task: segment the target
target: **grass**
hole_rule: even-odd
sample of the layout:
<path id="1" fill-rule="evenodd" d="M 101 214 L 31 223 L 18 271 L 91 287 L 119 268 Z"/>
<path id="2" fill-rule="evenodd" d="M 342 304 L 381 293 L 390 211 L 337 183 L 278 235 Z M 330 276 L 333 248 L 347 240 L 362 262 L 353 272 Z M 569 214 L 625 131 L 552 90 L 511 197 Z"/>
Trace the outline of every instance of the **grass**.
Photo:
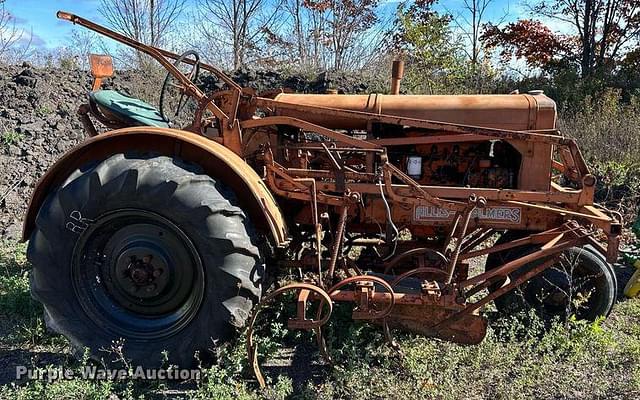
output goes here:
<path id="1" fill-rule="evenodd" d="M 261 323 L 258 334 L 261 353 L 271 360 L 280 353 L 283 346 L 289 348 L 301 343 L 297 351 L 310 353 L 300 366 L 264 369 L 271 382 L 268 390 L 260 391 L 247 369 L 243 336 L 221 349 L 218 364 L 205 369 L 201 382 L 170 383 L 142 381 L 130 379 L 111 381 L 72 380 L 11 382 L 0 387 L 0 399 L 107 399 L 156 399 L 173 398 L 198 399 L 364 399 L 381 398 L 404 399 L 529 399 L 638 398 L 640 394 L 640 299 L 621 301 L 607 320 L 590 323 L 571 321 L 567 324 L 556 324 L 546 333 L 532 316 L 515 316 L 510 319 L 493 320 L 485 341 L 475 346 L 464 346 L 395 331 L 396 338 L 402 348 L 402 356 L 389 348 L 378 328 L 350 321 L 348 309 L 337 307 L 327 330 L 330 350 L 334 361 L 333 367 L 319 362 L 319 354 L 303 349 L 313 349 L 313 336 L 309 333 L 287 331 L 284 327 L 289 307 L 282 305 L 271 311 L 273 320 Z M 26 352 L 26 361 L 43 368 L 47 365 L 77 369 L 89 363 L 87 359 L 76 361 L 68 356 L 70 349 L 66 339 L 44 331 L 41 306 L 30 298 L 28 287 L 29 264 L 26 260 L 24 245 L 4 241 L 0 246 L 0 354 Z M 45 353 L 61 356 L 55 361 L 34 363 L 32 355 Z M 7 370 L 7 357 L 1 356 L 0 369 L 12 374 L 15 369 Z M 314 379 L 299 379 L 300 371 L 312 369 L 314 374 L 303 372 Z"/>
<path id="2" fill-rule="evenodd" d="M 620 91 L 609 89 L 597 97 L 587 97 L 581 101 L 580 105 L 577 109 L 561 110 L 558 122 L 558 128 L 565 134 L 576 139 L 589 164 L 598 164 L 604 161 L 627 165 L 637 165 L 640 161 L 640 97 L 632 97 L 629 103 L 621 102 Z"/>
<path id="3" fill-rule="evenodd" d="M 14 131 L 8 130 L 4 131 L 0 134 L 0 141 L 2 145 L 7 146 L 14 145 L 20 142 L 24 137 L 22 134 Z"/>
<path id="4" fill-rule="evenodd" d="M 640 97 L 632 96 L 628 102 L 623 102 L 620 91 L 608 89 L 596 97 L 587 97 L 582 100 L 577 108 L 567 109 L 559 111 L 558 127 L 564 135 L 575 138 L 587 162 L 592 168 L 592 172 L 598 179 L 595 196 L 596 200 L 611 209 L 619 212 L 628 220 L 633 221 L 638 213 L 640 197 Z"/>
<path id="5" fill-rule="evenodd" d="M 42 307 L 29 296 L 28 266 L 25 255 L 25 245 L 12 243 L 0 247 L 0 309 L 3 322 L 13 322 L 13 328 L 4 336 L 3 345 L 34 345 L 42 341 L 46 337 L 42 317 Z"/>
<path id="6" fill-rule="evenodd" d="M 42 106 L 37 109 L 37 112 L 39 115 L 46 116 L 50 115 L 53 111 L 52 109 L 47 106 Z"/>

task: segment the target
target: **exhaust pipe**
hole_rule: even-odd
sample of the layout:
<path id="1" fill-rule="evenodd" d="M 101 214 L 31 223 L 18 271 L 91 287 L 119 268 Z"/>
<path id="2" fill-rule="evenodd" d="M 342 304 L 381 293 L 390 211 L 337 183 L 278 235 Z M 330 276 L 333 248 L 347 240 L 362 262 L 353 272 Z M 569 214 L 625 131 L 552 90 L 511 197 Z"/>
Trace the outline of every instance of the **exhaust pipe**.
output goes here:
<path id="1" fill-rule="evenodd" d="M 404 71 L 404 61 L 400 59 L 398 60 L 394 60 L 392 64 L 391 88 L 390 93 L 393 95 L 399 95 L 400 91 L 400 83 L 403 77 Z"/>

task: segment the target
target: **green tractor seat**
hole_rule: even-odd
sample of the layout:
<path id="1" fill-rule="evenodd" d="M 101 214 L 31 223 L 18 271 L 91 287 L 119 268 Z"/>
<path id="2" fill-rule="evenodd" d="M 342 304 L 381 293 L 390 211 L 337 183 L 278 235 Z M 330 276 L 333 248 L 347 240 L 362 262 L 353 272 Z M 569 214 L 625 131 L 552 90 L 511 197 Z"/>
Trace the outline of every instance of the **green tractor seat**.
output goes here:
<path id="1" fill-rule="evenodd" d="M 116 118 L 127 124 L 138 126 L 148 126 L 168 128 L 168 124 L 161 116 L 159 111 L 153 106 L 139 99 L 127 96 L 113 90 L 98 90 L 90 93 L 90 100 L 98 106 L 103 111 L 107 114 Z"/>

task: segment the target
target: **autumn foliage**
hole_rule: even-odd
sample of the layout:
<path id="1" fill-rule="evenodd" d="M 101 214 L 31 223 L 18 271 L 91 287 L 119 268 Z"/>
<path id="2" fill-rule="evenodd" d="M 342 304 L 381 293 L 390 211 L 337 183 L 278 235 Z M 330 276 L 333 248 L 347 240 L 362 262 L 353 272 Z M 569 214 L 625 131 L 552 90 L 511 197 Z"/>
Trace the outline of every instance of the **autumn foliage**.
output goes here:
<path id="1" fill-rule="evenodd" d="M 483 40 L 488 48 L 499 48 L 501 57 L 505 59 L 517 58 L 526 60 L 529 66 L 550 70 L 556 67 L 574 67 L 581 77 L 601 79 L 614 73 L 627 54 L 640 45 L 640 0 L 550 0 L 530 3 L 530 11 L 533 16 L 559 22 L 565 27 L 566 34 L 555 33 L 538 20 L 522 19 L 502 27 L 491 24 L 486 25 Z"/>
<path id="2" fill-rule="evenodd" d="M 540 21 L 526 19 L 511 23 L 502 28 L 492 24 L 487 24 L 481 38 L 488 49 L 498 48 L 501 59 L 506 62 L 510 61 L 514 58 L 523 59 L 532 67 L 546 68 L 553 64 L 565 61 L 570 57 L 575 47 L 575 41 L 570 37 L 554 33 Z"/>

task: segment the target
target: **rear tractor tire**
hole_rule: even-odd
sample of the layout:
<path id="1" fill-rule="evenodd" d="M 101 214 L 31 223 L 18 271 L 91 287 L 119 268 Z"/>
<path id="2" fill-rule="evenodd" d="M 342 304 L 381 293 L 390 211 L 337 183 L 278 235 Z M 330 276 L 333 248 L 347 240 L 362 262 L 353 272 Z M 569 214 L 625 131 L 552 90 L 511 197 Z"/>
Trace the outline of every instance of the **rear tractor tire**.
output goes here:
<path id="1" fill-rule="evenodd" d="M 533 310 L 547 323 L 557 320 L 563 321 L 572 316 L 580 319 L 593 321 L 600 317 L 605 317 L 611 312 L 617 297 L 617 279 L 612 267 L 599 252 L 589 245 L 581 247 L 572 247 L 561 253 L 557 262 L 535 277 L 509 292 L 497 298 L 494 302 L 498 311 L 504 314 L 514 314 Z M 531 253 L 537 249 L 533 245 L 525 248 L 517 248 L 491 254 L 487 257 L 486 267 L 487 271 Z M 512 281 L 546 260 L 540 259 L 526 265 L 510 275 Z M 500 238 L 496 244 L 506 243 L 521 237 L 517 232 L 508 232 Z M 500 287 L 502 283 L 490 287 L 490 291 L 495 291 Z"/>
<path id="2" fill-rule="evenodd" d="M 261 294 L 261 280 L 264 268 L 254 232 L 245 214 L 236 206 L 234 194 L 222 184 L 203 174 L 197 166 L 166 156 L 117 154 L 107 159 L 78 169 L 54 192 L 50 193 L 38 213 L 35 229 L 29 241 L 28 257 L 32 264 L 31 295 L 44 305 L 46 326 L 69 339 L 78 353 L 88 348 L 92 358 L 112 362 L 114 341 L 121 340 L 123 356 L 136 365 L 156 368 L 164 363 L 186 367 L 196 365 L 195 352 L 205 361 L 209 351 L 243 325 Z"/>

